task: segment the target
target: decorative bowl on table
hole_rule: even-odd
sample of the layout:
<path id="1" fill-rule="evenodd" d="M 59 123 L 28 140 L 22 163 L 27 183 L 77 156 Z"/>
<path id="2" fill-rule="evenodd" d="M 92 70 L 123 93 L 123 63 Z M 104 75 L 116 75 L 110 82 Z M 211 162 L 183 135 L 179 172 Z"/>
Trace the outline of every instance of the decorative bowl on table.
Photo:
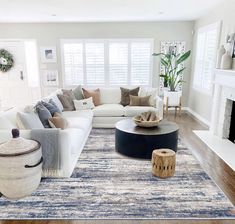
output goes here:
<path id="1" fill-rule="evenodd" d="M 142 113 L 141 114 L 134 117 L 133 120 L 137 126 L 142 127 L 149 128 L 147 127 L 151 128 L 149 127 L 154 127 L 158 126 L 158 125 L 160 121 L 160 120 L 157 116 L 155 112 L 152 112 L 151 111 Z"/>

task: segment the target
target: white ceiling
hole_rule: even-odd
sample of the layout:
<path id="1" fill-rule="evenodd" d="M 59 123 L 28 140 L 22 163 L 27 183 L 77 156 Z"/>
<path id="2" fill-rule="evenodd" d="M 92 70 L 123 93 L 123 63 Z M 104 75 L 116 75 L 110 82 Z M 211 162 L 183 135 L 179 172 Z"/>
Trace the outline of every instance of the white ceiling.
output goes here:
<path id="1" fill-rule="evenodd" d="M 224 0 L 0 0 L 0 22 L 101 22 L 124 21 L 158 21 L 181 20 L 194 20 L 206 13 L 217 4 Z"/>

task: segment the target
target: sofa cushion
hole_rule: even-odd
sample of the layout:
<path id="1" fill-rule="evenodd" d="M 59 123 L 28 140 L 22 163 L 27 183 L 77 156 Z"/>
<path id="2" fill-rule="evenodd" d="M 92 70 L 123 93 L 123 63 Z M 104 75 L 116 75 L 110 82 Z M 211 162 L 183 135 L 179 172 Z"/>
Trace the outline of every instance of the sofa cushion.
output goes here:
<path id="1" fill-rule="evenodd" d="M 40 119 L 42 123 L 45 128 L 50 128 L 50 126 L 48 120 L 48 119 L 52 117 L 52 116 L 48 109 L 40 102 L 39 101 L 35 107 L 38 114 L 39 118 Z"/>
<path id="2" fill-rule="evenodd" d="M 0 117 L 0 130 L 10 130 L 16 128 L 18 127 L 16 126 L 9 121 L 6 117 Z"/>
<path id="3" fill-rule="evenodd" d="M 68 123 L 67 119 L 64 118 L 61 114 L 56 112 L 57 113 L 54 113 L 53 117 L 48 120 L 51 127 L 52 128 L 58 128 L 62 129 L 62 130 L 67 128 L 68 127 Z"/>
<path id="4" fill-rule="evenodd" d="M 121 98 L 120 105 L 121 103 L 124 107 L 125 106 L 129 105 L 130 101 L 130 95 L 137 96 L 138 96 L 139 88 L 140 87 L 138 87 L 134 89 L 128 89 L 121 87 L 120 86 L 121 94 Z"/>
<path id="5" fill-rule="evenodd" d="M 48 102 L 49 102 L 50 99 L 52 99 L 60 110 L 61 111 L 63 110 L 63 106 L 61 102 L 57 96 L 57 94 L 62 94 L 62 90 L 60 89 L 56 90 L 56 91 L 52 93 L 48 96 L 43 99 L 43 101 Z"/>
<path id="6" fill-rule="evenodd" d="M 62 114 L 65 118 L 82 117 L 87 118 L 91 123 L 92 121 L 93 115 L 93 111 L 91 110 L 83 110 L 79 111 L 68 111 L 62 112 Z"/>
<path id="7" fill-rule="evenodd" d="M 134 96 L 130 95 L 130 106 L 150 106 L 150 101 L 149 103 L 150 96 L 151 95 L 143 97 L 138 96 Z"/>
<path id="8" fill-rule="evenodd" d="M 97 106 L 101 104 L 100 99 L 100 90 L 99 88 L 94 90 L 87 90 L 83 88 L 82 87 L 84 98 L 87 98 L 85 99 L 92 97 L 93 102 L 95 106 Z"/>
<path id="9" fill-rule="evenodd" d="M 100 96 L 101 104 L 120 104 L 121 98 L 121 92 L 120 88 L 100 88 Z"/>
<path id="10" fill-rule="evenodd" d="M 84 130 L 85 132 L 88 131 L 88 130 L 91 126 L 92 123 L 91 122 L 88 118 L 82 117 L 69 117 L 71 118 L 67 118 L 68 124 L 68 128 L 76 128 Z"/>
<path id="11" fill-rule="evenodd" d="M 93 109 L 95 107 L 91 96 L 90 98 L 79 100 L 74 100 L 74 105 L 76 110 L 82 110 Z"/>
<path id="12" fill-rule="evenodd" d="M 156 112 L 157 109 L 155 107 L 143 106 L 126 106 L 125 109 L 125 116 L 128 117 L 133 117 L 140 114 L 144 112 L 151 111 Z"/>
<path id="13" fill-rule="evenodd" d="M 80 100 L 84 99 L 84 97 L 81 85 L 78 85 L 77 87 L 73 89 L 73 93 L 76 99 L 76 100 Z"/>
<path id="14" fill-rule="evenodd" d="M 158 89 L 156 88 L 147 88 L 141 87 L 139 92 L 138 96 L 143 97 L 149 96 L 150 94 L 150 98 L 149 101 L 151 106 L 155 107 L 156 105 L 156 98 L 158 94 Z"/>
<path id="15" fill-rule="evenodd" d="M 49 110 L 52 116 L 55 114 L 53 113 L 61 113 L 62 112 L 56 104 L 51 98 L 49 101 L 50 102 L 47 102 L 41 101 L 44 106 Z"/>
<path id="16" fill-rule="evenodd" d="M 74 104 L 72 99 L 67 95 L 63 94 L 59 94 L 57 95 L 60 101 L 63 106 L 63 111 L 71 111 L 75 110 Z"/>
<path id="17" fill-rule="evenodd" d="M 30 113 L 24 112 L 18 112 L 16 116 L 17 118 L 17 124 L 19 128 L 24 130 L 39 129 L 43 129 L 44 127 L 42 123 L 39 118 L 38 114 L 34 112 L 28 112 Z"/>
<path id="18" fill-rule="evenodd" d="M 124 116 L 124 107 L 122 105 L 118 104 L 105 104 L 98 106 L 93 109 L 94 115 L 96 117 L 117 117 Z"/>

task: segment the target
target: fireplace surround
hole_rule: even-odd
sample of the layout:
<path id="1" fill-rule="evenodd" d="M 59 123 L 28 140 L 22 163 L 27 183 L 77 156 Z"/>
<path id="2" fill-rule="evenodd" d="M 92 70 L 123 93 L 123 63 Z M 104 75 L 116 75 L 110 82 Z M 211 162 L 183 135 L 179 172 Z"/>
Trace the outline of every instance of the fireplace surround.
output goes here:
<path id="1" fill-rule="evenodd" d="M 235 97 L 235 70 L 215 70 L 214 83 L 213 100 L 210 127 L 208 131 L 203 130 L 194 132 L 209 148 L 213 151 L 231 167 L 235 172 L 235 155 L 234 132 L 234 124 L 235 120 L 234 113 L 235 109 L 234 105 Z"/>

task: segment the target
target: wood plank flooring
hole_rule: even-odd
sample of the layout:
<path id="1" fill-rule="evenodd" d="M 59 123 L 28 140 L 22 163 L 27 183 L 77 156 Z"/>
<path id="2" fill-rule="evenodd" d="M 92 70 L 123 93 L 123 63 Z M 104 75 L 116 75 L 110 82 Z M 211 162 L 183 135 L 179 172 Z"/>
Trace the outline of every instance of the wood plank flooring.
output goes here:
<path id="1" fill-rule="evenodd" d="M 235 203 L 235 172 L 221 159 L 199 139 L 192 131 L 195 130 L 205 130 L 208 128 L 202 124 L 195 119 L 190 115 L 184 112 L 181 117 L 175 117 L 173 113 L 168 113 L 167 119 L 175 122 L 179 125 L 180 129 L 180 134 L 185 144 L 192 152 L 199 162 L 202 167 L 227 196 L 234 205 Z M 68 220 L 63 221 L 57 220 L 31 221 L 0 221 L 0 224 L 111 224 L 109 223 L 116 224 L 189 224 L 235 224 L 235 220 L 203 220 L 197 219 L 199 220 L 86 220 L 76 221 Z"/>

